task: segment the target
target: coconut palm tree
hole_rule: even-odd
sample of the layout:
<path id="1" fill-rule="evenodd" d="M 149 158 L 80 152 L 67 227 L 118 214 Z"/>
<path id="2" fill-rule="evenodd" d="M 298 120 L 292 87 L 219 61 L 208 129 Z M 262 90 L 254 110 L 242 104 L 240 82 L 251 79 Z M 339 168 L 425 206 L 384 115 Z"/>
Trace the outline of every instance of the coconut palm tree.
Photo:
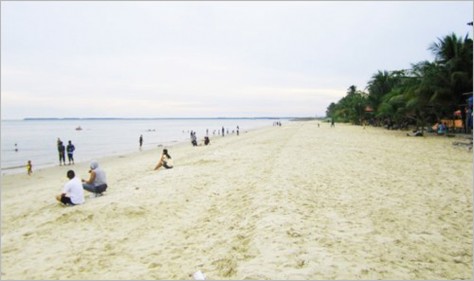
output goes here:
<path id="1" fill-rule="evenodd" d="M 368 83 L 367 89 L 369 93 L 368 100 L 373 109 L 377 109 L 382 100 L 383 96 L 387 94 L 391 91 L 393 87 L 391 79 L 391 74 L 387 71 L 379 71 L 373 75 L 371 79 Z"/>
<path id="2" fill-rule="evenodd" d="M 437 92 L 434 93 L 433 100 L 443 105 L 446 111 L 452 112 L 458 108 L 460 104 L 464 104 L 464 97 L 461 95 L 466 92 L 472 91 L 473 79 L 473 41 L 467 35 L 463 38 L 457 37 L 454 33 L 443 38 L 438 38 L 438 42 L 434 42 L 429 48 L 435 56 L 435 61 L 439 66 L 438 71 L 438 75 L 430 77 L 433 83 L 439 87 Z"/>

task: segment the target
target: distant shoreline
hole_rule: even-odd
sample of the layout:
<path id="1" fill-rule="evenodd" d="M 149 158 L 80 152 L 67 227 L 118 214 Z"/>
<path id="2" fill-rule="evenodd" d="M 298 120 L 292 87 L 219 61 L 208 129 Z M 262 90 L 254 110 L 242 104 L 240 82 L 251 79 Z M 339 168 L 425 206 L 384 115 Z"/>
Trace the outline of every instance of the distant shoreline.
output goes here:
<path id="1" fill-rule="evenodd" d="M 282 119 L 292 119 L 292 117 L 162 117 L 140 118 L 131 118 L 109 117 L 96 117 L 74 118 L 64 118 L 54 117 L 38 118 L 26 117 L 28 118 L 19 119 L 17 120 L 30 121 L 39 121 L 43 120 L 47 121 L 62 120 L 68 121 L 75 120 L 117 120 L 234 120 L 241 119 L 252 120 L 259 119 L 266 120 L 264 119 L 272 120 L 277 119 L 275 120 Z M 4 121 L 10 121 L 8 120 L 1 120 Z"/>

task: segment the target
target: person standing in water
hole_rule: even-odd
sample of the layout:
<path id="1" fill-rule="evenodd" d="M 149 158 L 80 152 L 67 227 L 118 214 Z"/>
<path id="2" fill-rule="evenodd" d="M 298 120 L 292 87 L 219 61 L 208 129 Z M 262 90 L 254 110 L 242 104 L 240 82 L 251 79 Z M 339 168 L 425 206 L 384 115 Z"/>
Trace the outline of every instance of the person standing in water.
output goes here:
<path id="1" fill-rule="evenodd" d="M 64 146 L 62 141 L 59 141 L 58 145 L 58 149 L 59 157 L 60 167 L 62 164 L 66 165 L 65 162 L 65 153 L 66 149 L 65 146 Z"/>
<path id="2" fill-rule="evenodd" d="M 75 150 L 75 147 L 69 139 L 66 149 L 67 152 L 69 165 L 71 165 L 71 161 L 72 163 L 73 165 L 74 163 L 74 159 L 73 154 Z"/>
<path id="3" fill-rule="evenodd" d="M 143 135 L 140 135 L 139 140 L 139 149 L 142 150 L 143 140 Z"/>

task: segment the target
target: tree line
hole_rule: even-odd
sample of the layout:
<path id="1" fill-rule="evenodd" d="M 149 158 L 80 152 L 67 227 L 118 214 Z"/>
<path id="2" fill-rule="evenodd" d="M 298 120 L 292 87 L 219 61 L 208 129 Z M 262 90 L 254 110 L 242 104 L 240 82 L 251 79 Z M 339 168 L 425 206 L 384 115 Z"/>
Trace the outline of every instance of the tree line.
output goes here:
<path id="1" fill-rule="evenodd" d="M 462 119 L 465 133 L 469 130 L 466 120 L 471 117 L 472 109 L 472 100 L 467 100 L 472 97 L 473 81 L 473 40 L 467 36 L 461 38 L 452 33 L 431 44 L 429 49 L 434 55 L 434 61 L 422 61 L 411 65 L 410 69 L 387 71 L 379 71 L 373 75 L 368 83 L 365 91 L 358 90 L 354 84 L 348 88 L 346 96 L 341 99 L 336 103 L 331 103 L 326 112 L 327 116 L 338 122 L 348 122 L 355 124 L 367 123 L 377 126 L 385 126 L 391 128 L 407 128 L 412 125 L 422 129 L 443 119 L 449 119 L 458 118 Z"/>

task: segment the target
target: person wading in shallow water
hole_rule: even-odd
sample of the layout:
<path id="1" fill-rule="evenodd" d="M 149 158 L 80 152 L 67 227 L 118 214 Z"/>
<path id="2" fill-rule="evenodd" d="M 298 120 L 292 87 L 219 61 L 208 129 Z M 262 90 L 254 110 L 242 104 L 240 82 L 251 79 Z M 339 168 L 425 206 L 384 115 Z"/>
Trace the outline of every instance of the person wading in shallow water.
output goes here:
<path id="1" fill-rule="evenodd" d="M 69 163 L 67 164 L 71 165 L 71 163 L 74 164 L 74 159 L 73 154 L 75 150 L 75 147 L 69 139 L 66 149 L 68 157 L 68 161 Z"/>
<path id="2" fill-rule="evenodd" d="M 58 144 L 58 148 L 59 158 L 60 166 L 62 165 L 66 165 L 65 160 L 65 156 L 66 148 L 61 140 L 60 142 L 59 140 Z"/>

